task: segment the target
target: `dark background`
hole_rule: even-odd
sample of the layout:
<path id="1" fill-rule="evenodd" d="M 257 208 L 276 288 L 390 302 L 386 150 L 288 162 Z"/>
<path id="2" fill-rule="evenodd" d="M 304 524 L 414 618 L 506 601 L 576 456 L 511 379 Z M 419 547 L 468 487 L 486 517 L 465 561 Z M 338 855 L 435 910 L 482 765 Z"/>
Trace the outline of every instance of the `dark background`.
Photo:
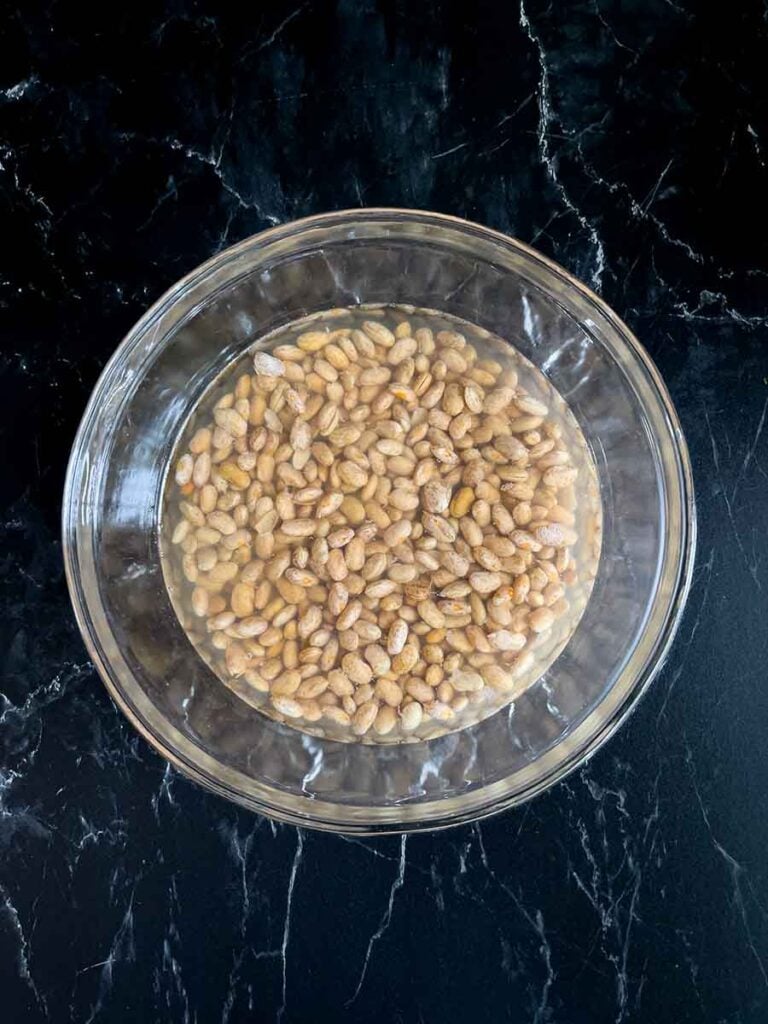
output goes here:
<path id="1" fill-rule="evenodd" d="M 704 5 L 693 0 L 472 2 L 340 0 L 243 4 L 73 4 L 2 6 L 0 53 L 0 421 L 2 432 L 0 583 L 0 1016 L 7 1022 L 440 1022 L 764 1022 L 768 1017 L 767 637 L 768 403 L 766 211 L 768 8 L 759 1 Z M 62 575 L 58 520 L 66 457 L 90 388 L 124 332 L 163 290 L 213 252 L 267 226 L 314 212 L 361 205 L 417 206 L 470 218 L 529 241 L 592 285 L 634 329 L 665 375 L 691 448 L 699 510 L 699 553 L 691 597 L 671 659 L 625 728 L 586 767 L 526 807 L 476 826 L 405 839 L 348 840 L 270 824 L 200 791 L 164 765 L 115 710 L 89 662 L 72 618 Z"/>

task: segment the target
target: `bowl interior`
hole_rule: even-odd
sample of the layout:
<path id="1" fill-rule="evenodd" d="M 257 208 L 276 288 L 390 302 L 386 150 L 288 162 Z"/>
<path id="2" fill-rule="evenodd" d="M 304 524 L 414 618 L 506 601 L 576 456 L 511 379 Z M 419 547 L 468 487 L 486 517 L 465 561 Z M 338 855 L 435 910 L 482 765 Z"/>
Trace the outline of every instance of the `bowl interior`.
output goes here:
<path id="1" fill-rule="evenodd" d="M 591 751 L 645 682 L 670 633 L 684 578 L 687 547 L 684 461 L 668 408 L 651 367 L 634 353 L 631 337 L 602 305 L 564 273 L 510 240 L 448 218 L 363 212 L 313 220 L 250 240 L 221 255 L 175 288 L 136 326 L 107 368 L 89 407 L 74 449 L 65 502 L 65 537 L 74 603 L 91 651 L 113 693 L 140 729 L 168 756 L 194 777 L 231 797 L 275 816 L 327 827 L 361 829 L 429 826 L 470 817 L 537 792 Z M 158 526 L 164 474 L 175 441 L 192 408 L 215 376 L 260 335 L 316 310 L 367 302 L 427 306 L 464 318 L 507 339 L 547 375 L 569 404 L 591 448 L 600 480 L 604 528 L 601 560 L 591 599 L 574 635 L 556 662 L 514 706 L 469 729 L 434 740 L 393 747 L 342 744 L 302 734 L 257 714 L 219 683 L 190 645 L 169 602 L 159 561 Z"/>

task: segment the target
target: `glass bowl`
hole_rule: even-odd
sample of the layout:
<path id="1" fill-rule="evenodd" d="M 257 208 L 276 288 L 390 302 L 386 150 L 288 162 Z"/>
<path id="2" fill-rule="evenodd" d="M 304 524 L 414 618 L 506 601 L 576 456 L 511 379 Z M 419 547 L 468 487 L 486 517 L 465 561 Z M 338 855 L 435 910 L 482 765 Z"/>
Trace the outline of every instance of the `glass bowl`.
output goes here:
<path id="1" fill-rule="evenodd" d="M 272 818 L 343 833 L 399 832 L 442 827 L 483 817 L 538 794 L 588 758 L 622 722 L 657 672 L 673 640 L 690 584 L 695 544 L 695 507 L 687 448 L 668 394 L 651 360 L 624 324 L 590 291 L 556 264 L 511 238 L 456 218 L 421 211 L 372 209 L 321 215 L 271 229 L 219 254 L 176 284 L 132 329 L 112 357 L 95 388 L 75 439 L 65 485 L 63 517 L 64 564 L 76 616 L 88 650 L 112 696 L 140 733 L 170 762 L 205 787 Z M 188 641 L 171 606 L 160 565 L 158 529 L 165 475 L 175 442 L 192 409 L 215 378 L 260 336 L 312 312 L 362 303 L 394 303 L 442 310 L 504 337 L 541 369 L 569 404 L 589 444 L 597 467 L 603 515 L 602 549 L 592 596 L 569 643 L 554 663 L 515 703 L 473 726 L 435 739 L 392 746 L 342 743 L 304 733 L 259 714 L 219 682 Z"/>

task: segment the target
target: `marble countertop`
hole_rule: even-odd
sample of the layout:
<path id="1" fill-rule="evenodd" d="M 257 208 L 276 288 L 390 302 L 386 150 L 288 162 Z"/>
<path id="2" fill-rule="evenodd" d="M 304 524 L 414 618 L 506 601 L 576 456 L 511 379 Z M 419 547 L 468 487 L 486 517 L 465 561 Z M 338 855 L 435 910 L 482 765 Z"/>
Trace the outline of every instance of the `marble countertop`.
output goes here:
<path id="1" fill-rule="evenodd" d="M 691 0 L 589 0 L 408 4 L 386 0 L 314 0 L 233 7 L 181 1 L 162 5 L 33 5 L 6 13 L 0 75 L 0 209 L 5 247 L 0 274 L 3 463 L 0 568 L 0 977 L 5 1022 L 424 1022 L 762 1022 L 768 1019 L 767 637 L 768 395 L 766 204 L 768 13 L 759 0 L 705 9 Z M 691 450 L 699 510 L 699 551 L 691 597 L 669 662 L 626 726 L 588 765 L 519 811 L 445 833 L 376 840 L 347 839 L 271 824 L 202 791 L 171 770 L 127 725 L 92 669 L 72 617 L 62 573 L 58 513 L 68 450 L 89 391 L 124 332 L 164 289 L 210 254 L 265 227 L 314 212 L 360 205 L 412 206 L 465 216 L 530 242 L 585 280 L 623 316 L 655 358 L 676 403 Z"/>

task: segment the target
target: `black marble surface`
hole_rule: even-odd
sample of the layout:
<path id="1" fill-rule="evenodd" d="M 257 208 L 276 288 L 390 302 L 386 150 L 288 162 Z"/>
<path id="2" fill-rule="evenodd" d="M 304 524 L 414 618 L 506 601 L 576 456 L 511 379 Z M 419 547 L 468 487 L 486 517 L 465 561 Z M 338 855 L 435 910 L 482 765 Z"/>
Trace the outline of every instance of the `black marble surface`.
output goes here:
<path id="1" fill-rule="evenodd" d="M 0 555 L 0 1018 L 5 1022 L 464 1022 L 762 1022 L 768 1019 L 768 717 L 766 597 L 768 590 L 768 395 L 766 211 L 768 8 L 758 0 L 706 6 L 691 0 L 587 0 L 460 3 L 350 0 L 224 5 L 201 2 L 89 6 L 63 1 L 3 7 L 0 113 L 2 528 Z M 173 281 L 226 244 L 298 215 L 359 205 L 418 206 L 465 216 L 529 241 L 592 284 L 642 338 L 670 386 L 691 448 L 700 515 L 699 557 L 690 602 L 670 661 L 627 725 L 585 768 L 530 805 L 477 826 L 405 839 L 351 840 L 273 825 L 206 794 L 165 766 L 114 708 L 90 664 L 73 621 L 63 580 L 58 518 L 66 457 L 82 408 L 102 366 L 132 321 Z"/>

